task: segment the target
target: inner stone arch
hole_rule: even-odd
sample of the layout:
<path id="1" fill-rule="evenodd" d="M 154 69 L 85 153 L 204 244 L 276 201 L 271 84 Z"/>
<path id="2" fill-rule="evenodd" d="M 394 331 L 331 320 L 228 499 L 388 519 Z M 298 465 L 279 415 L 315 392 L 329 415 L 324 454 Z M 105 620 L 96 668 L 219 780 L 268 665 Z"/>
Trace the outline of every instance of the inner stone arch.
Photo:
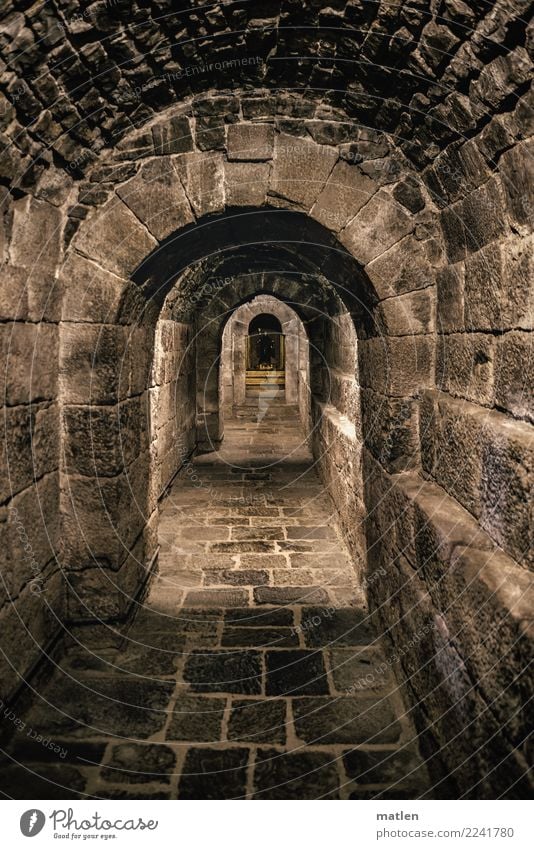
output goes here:
<path id="1" fill-rule="evenodd" d="M 264 392 L 282 397 L 287 404 L 298 404 L 300 417 L 304 424 L 309 418 L 309 348 L 305 328 L 298 316 L 290 307 L 278 299 L 267 295 L 259 295 L 236 309 L 225 326 L 223 333 L 220 376 L 220 394 L 223 414 L 231 413 L 234 407 L 245 403 L 248 388 L 253 391 L 248 394 Z M 252 374 L 247 385 L 247 371 L 254 372 L 258 363 L 250 361 L 251 337 L 255 341 L 262 330 L 274 333 L 273 348 L 273 359 L 265 373 Z"/>

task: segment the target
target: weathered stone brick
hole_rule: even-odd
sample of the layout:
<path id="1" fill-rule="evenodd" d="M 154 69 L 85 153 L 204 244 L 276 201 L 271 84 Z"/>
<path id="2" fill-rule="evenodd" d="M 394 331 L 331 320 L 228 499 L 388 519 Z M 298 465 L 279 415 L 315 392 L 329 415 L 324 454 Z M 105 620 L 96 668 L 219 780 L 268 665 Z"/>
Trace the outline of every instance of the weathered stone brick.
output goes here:
<path id="1" fill-rule="evenodd" d="M 436 323 L 438 332 L 460 331 L 464 329 L 464 263 L 458 263 L 439 270 L 437 277 L 437 310 Z"/>
<path id="2" fill-rule="evenodd" d="M 447 257 L 450 263 L 457 263 L 465 258 L 466 254 L 467 237 L 464 219 L 464 211 L 463 202 L 459 202 L 441 211 L 440 219 L 445 245 Z"/>
<path id="3" fill-rule="evenodd" d="M 512 331 L 496 339 L 495 374 L 495 403 L 500 407 L 509 411 L 514 415 L 520 417 L 528 417 L 534 421 L 534 383 L 532 341 L 531 334 L 524 332 Z"/>
<path id="4" fill-rule="evenodd" d="M 308 140 L 281 133 L 276 137 L 275 144 L 273 166 L 271 180 L 271 192 L 287 199 L 305 208 L 310 209 L 320 193 L 338 157 L 337 149 L 326 146 L 319 146 Z"/>
<path id="5" fill-rule="evenodd" d="M 60 384 L 64 402 L 72 404 L 99 404 L 116 403 L 121 396 L 121 387 L 124 386 L 125 352 L 127 330 L 119 326 L 79 324 L 66 324 L 62 328 L 59 365 L 60 369 Z"/>
<path id="6" fill-rule="evenodd" d="M 152 127 L 152 135 L 155 154 L 166 156 L 172 154 L 184 153 L 193 150 L 193 141 L 188 118 L 185 116 L 172 116 L 169 120 Z"/>
<path id="7" fill-rule="evenodd" d="M 183 187 L 170 157 L 162 157 L 143 165 L 136 177 L 117 188 L 117 194 L 154 236 L 161 241 L 175 231 L 193 222 L 194 217 Z"/>
<path id="8" fill-rule="evenodd" d="M 442 336 L 438 338 L 436 369 L 436 384 L 439 388 L 452 394 L 480 404 L 491 405 L 494 395 L 493 382 L 494 374 L 495 340 L 492 335 L 476 333 L 461 333 Z"/>
<path id="9" fill-rule="evenodd" d="M 5 436 L 2 443 L 2 453 L 0 463 L 2 485 L 0 489 L 0 501 L 5 502 L 16 493 L 31 485 L 33 481 L 57 469 L 59 462 L 59 437 L 57 404 L 47 402 L 39 403 L 35 402 L 31 405 L 22 405 L 5 408 Z"/>
<path id="10" fill-rule="evenodd" d="M 0 350 L 6 366 L 4 389 L 6 402 L 11 405 L 26 403 L 33 400 L 55 399 L 57 392 L 58 326 L 51 324 L 30 324 L 14 322 L 0 325 Z"/>
<path id="11" fill-rule="evenodd" d="M 503 192 L 501 182 L 497 177 L 493 177 L 486 183 L 466 197 L 463 203 L 462 215 L 465 237 L 466 248 L 467 252 L 476 252 L 482 247 L 503 235 L 506 230 L 506 219 Z"/>
<path id="12" fill-rule="evenodd" d="M 365 444 L 388 471 L 397 471 L 415 466 L 419 460 L 419 445 L 417 427 L 417 404 L 411 399 L 392 398 L 364 388 L 362 392 L 362 405 L 364 440 Z"/>
<path id="13" fill-rule="evenodd" d="M 470 403 L 452 398 L 442 393 L 428 393 L 429 397 L 434 397 L 436 403 L 435 412 L 435 427 L 428 427 L 421 431 L 422 453 L 423 458 L 434 458 L 434 466 L 425 468 L 441 486 L 475 516 L 480 516 L 481 500 L 480 485 L 482 473 L 482 447 L 481 440 L 482 428 L 489 411 Z"/>
<path id="14" fill-rule="evenodd" d="M 503 154 L 499 162 L 502 184 L 506 200 L 506 206 L 509 215 L 514 222 L 532 227 L 534 216 L 534 142 L 526 141 L 517 145 Z"/>
<path id="15" fill-rule="evenodd" d="M 230 124 L 226 131 L 226 137 L 228 156 L 228 160 L 255 161 L 265 161 L 272 158 L 274 142 L 274 128 L 272 124 L 263 123 L 253 124 L 242 123 L 238 124 Z"/>
<path id="16" fill-rule="evenodd" d="M 269 184 L 269 165 L 264 162 L 257 162 L 233 161 L 224 163 L 224 177 L 225 199 L 227 207 L 253 206 L 258 207 L 264 205 Z"/>
<path id="17" fill-rule="evenodd" d="M 432 333 L 435 328 L 435 291 L 432 287 L 397 296 L 381 302 L 377 310 L 377 323 L 383 333 L 392 336 L 400 336 Z"/>
<path id="18" fill-rule="evenodd" d="M 377 184 L 360 170 L 357 166 L 349 164 L 340 159 L 336 164 L 311 211 L 311 216 L 326 227 L 337 232 L 347 225 L 378 189 Z"/>
<path id="19" fill-rule="evenodd" d="M 534 567 L 534 551 L 533 526 L 531 512 L 531 477 L 534 460 L 534 440 L 531 426 L 526 423 L 514 421 L 500 413 L 491 413 L 485 420 L 481 436 L 482 468 L 480 487 L 481 491 L 481 524 L 496 542 L 519 563 Z"/>
<path id="20" fill-rule="evenodd" d="M 122 201 L 113 198 L 101 210 L 98 223 L 89 217 L 83 224 L 75 238 L 74 246 L 83 254 L 123 278 L 128 278 L 133 272 L 138 264 L 157 246 L 157 242 Z"/>
<path id="21" fill-rule="evenodd" d="M 380 300 L 399 294 L 425 288 L 432 284 L 435 273 L 434 266 L 438 263 L 440 254 L 439 246 L 433 239 L 421 240 L 412 235 L 408 235 L 379 256 L 366 266 L 366 271 L 373 285 Z"/>
<path id="22" fill-rule="evenodd" d="M 10 257 L 13 265 L 35 272 L 38 268 L 40 273 L 47 272 L 55 272 L 61 256 L 63 217 L 58 209 L 45 201 L 37 200 L 27 196 L 13 203 L 13 226 L 10 249 Z"/>
<path id="23" fill-rule="evenodd" d="M 498 549 L 490 551 L 475 546 L 456 547 L 440 588 L 444 602 L 447 606 L 451 637 L 455 640 L 460 633 L 465 649 L 466 664 L 477 681 L 487 701 L 491 703 L 498 718 L 517 741 L 523 739 L 528 723 L 528 713 L 525 708 L 530 683 L 528 674 L 524 672 L 517 678 L 517 670 L 527 670 L 531 648 L 530 636 L 527 622 L 532 601 L 532 585 L 530 573 L 516 566 L 513 560 Z M 504 662 L 496 664 L 495 657 L 503 658 Z"/>
<path id="24" fill-rule="evenodd" d="M 127 289 L 127 283 L 121 278 L 77 253 L 71 251 L 62 267 L 61 274 L 61 287 L 63 292 L 62 315 L 63 321 L 76 322 L 90 322 L 100 324 L 111 323 L 115 320 L 119 313 L 120 306 Z"/>
<path id="25" fill-rule="evenodd" d="M 397 203 L 389 192 L 382 189 L 374 195 L 342 232 L 340 236 L 341 242 L 351 251 L 358 261 L 365 265 L 380 255 L 414 229 L 414 223 L 411 217 L 401 205 Z"/>
<path id="26" fill-rule="evenodd" d="M 358 356 L 361 373 L 360 378 L 362 385 L 393 396 L 401 396 L 409 395 L 424 387 L 432 385 L 434 373 L 434 348 L 431 342 L 431 337 L 423 336 L 413 337 L 386 337 L 361 340 L 358 346 Z"/>
<path id="27" fill-rule="evenodd" d="M 533 267 L 532 250 L 534 239 L 524 241 L 518 240 L 490 244 L 467 259 L 465 266 L 464 301 L 464 312 L 465 328 L 475 330 L 482 330 L 528 328 L 532 326 L 533 287 L 532 283 L 534 271 Z"/>
<path id="28" fill-rule="evenodd" d="M 201 217 L 206 214 L 223 211 L 224 207 L 224 174 L 221 153 L 186 153 L 176 159 L 176 166 L 189 201 L 196 216 Z"/>

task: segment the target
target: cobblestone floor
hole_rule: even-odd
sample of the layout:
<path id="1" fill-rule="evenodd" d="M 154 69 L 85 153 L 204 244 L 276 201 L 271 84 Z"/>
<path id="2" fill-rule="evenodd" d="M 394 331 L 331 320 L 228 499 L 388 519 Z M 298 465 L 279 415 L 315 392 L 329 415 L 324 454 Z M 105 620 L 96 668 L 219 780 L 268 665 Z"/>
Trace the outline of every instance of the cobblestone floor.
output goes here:
<path id="1" fill-rule="evenodd" d="M 0 778 L 3 795 L 16 798 L 47 798 L 316 799 L 419 798 L 430 786 L 418 752 L 413 730 L 390 671 L 387 655 L 373 631 L 346 549 L 338 533 L 331 503 L 316 475 L 293 408 L 274 403 L 258 417 L 258 407 L 243 407 L 227 426 L 223 450 L 196 458 L 184 478 L 175 482 L 161 509 L 159 573 L 134 621 L 124 628 L 92 627 L 74 629 L 57 668 L 20 719 L 24 724 L 10 743 Z"/>

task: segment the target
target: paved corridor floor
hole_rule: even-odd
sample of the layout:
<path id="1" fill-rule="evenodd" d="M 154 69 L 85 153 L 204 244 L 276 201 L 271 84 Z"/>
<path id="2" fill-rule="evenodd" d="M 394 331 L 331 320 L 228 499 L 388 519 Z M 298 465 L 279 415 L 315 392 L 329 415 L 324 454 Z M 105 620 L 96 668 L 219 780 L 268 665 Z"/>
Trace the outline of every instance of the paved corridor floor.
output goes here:
<path id="1" fill-rule="evenodd" d="M 315 472 L 309 450 L 303 442 L 295 408 L 276 402 L 264 406 L 253 399 L 228 423 L 222 450 L 195 458 L 161 504 L 159 572 L 133 622 L 124 627 L 92 626 L 72 630 L 53 674 L 40 684 L 2 764 L 2 792 L 16 798 L 55 798 L 316 799 L 419 798 L 430 786 L 416 746 L 413 728 L 393 678 L 387 653 L 374 633 L 349 557 L 338 532 L 331 502 Z"/>

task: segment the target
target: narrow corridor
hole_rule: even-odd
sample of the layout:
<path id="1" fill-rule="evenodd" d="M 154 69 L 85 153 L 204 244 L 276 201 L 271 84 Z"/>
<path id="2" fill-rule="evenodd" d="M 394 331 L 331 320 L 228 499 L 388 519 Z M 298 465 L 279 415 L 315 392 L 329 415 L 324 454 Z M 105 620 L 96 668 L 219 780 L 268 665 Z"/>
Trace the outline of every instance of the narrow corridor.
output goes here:
<path id="1" fill-rule="evenodd" d="M 195 458 L 176 481 L 161 507 L 159 572 L 132 624 L 121 630 L 102 625 L 74 628 L 67 636 L 69 646 L 49 682 L 41 687 L 8 751 L 13 761 L 2 769 L 4 787 L 18 797 L 61 798 L 68 792 L 75 797 L 216 799 L 416 798 L 428 792 L 428 779 L 418 754 L 413 729 L 393 679 L 392 664 L 373 631 L 351 561 L 338 532 L 331 502 L 316 474 L 298 422 L 296 407 L 254 396 L 227 425 L 222 450 Z M 41 778 L 29 789 L 28 770 Z M 27 729 L 49 742 L 48 746 L 31 738 Z"/>

